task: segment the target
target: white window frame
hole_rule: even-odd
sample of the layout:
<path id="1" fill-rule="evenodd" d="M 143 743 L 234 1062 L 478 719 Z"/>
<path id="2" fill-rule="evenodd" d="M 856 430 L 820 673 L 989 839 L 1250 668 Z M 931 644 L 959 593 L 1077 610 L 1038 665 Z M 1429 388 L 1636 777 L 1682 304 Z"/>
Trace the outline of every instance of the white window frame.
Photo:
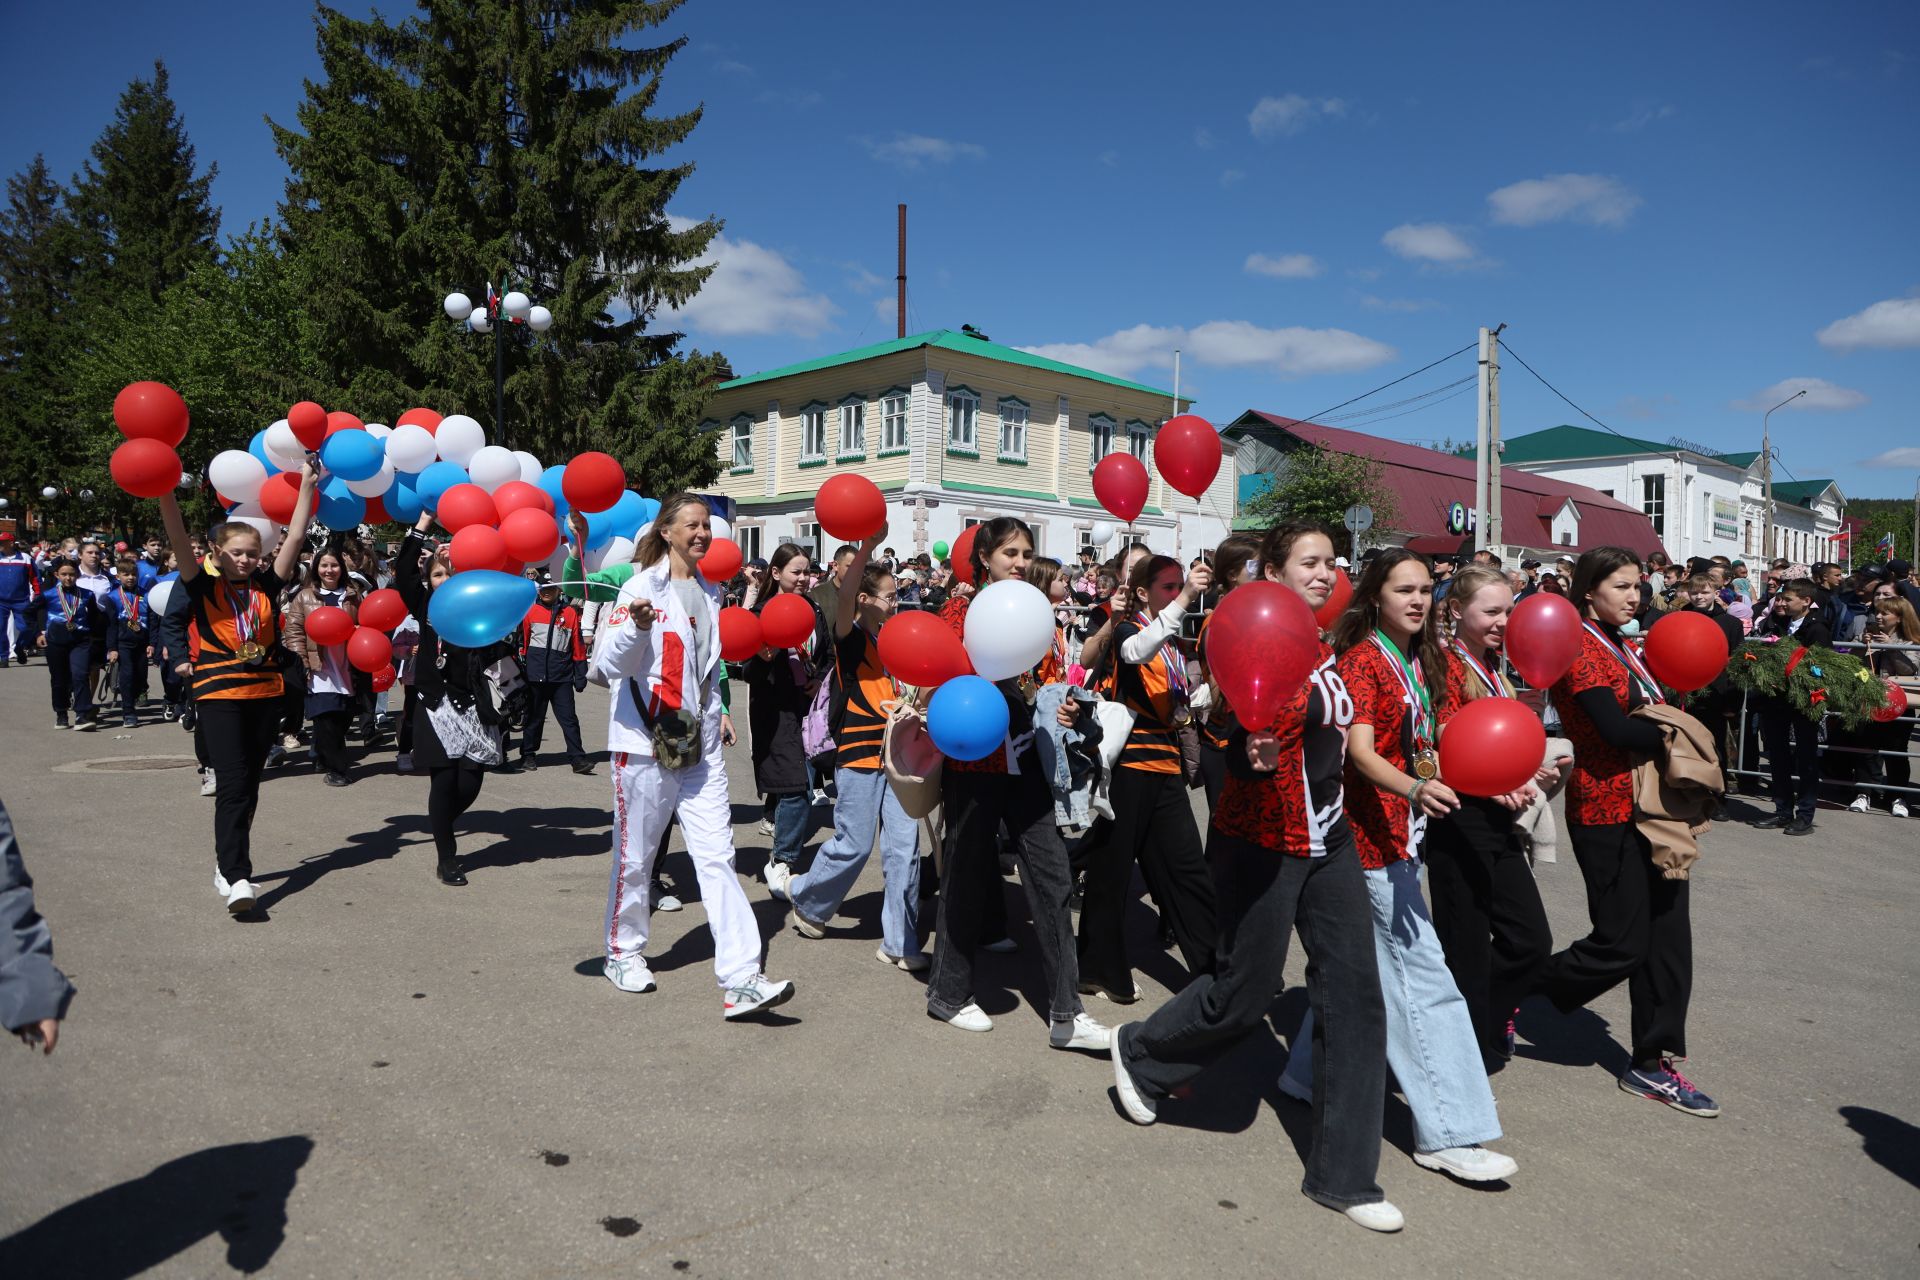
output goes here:
<path id="1" fill-rule="evenodd" d="M 740 548 L 743 559 L 750 562 L 763 556 L 763 526 L 759 524 L 736 524 L 734 531 L 734 539 Z"/>
<path id="2" fill-rule="evenodd" d="M 895 387 L 884 392 L 881 398 L 883 432 L 878 455 L 883 458 L 911 453 L 910 420 L 911 395 L 907 389 Z"/>
<path id="3" fill-rule="evenodd" d="M 1103 458 L 1113 451 L 1117 424 L 1115 419 L 1103 413 L 1095 413 L 1088 418 L 1088 430 L 1090 445 L 1090 456 L 1089 471 L 1095 469 Z"/>
<path id="4" fill-rule="evenodd" d="M 730 474 L 738 475 L 751 473 L 754 469 L 753 446 L 753 434 L 754 420 L 749 414 L 735 415 L 730 424 L 730 437 L 732 445 L 732 457 Z"/>
<path id="5" fill-rule="evenodd" d="M 836 461 L 864 461 L 866 457 L 865 424 L 866 400 L 862 397 L 849 396 L 841 401 L 838 407 L 838 445 L 835 456 Z"/>
<path id="6" fill-rule="evenodd" d="M 1666 477 L 1662 473 L 1642 476 L 1642 510 L 1652 523 L 1656 536 L 1665 541 Z"/>
<path id="7" fill-rule="evenodd" d="M 997 403 L 1000 426 L 998 436 L 998 459 L 1003 462 L 1025 464 L 1028 459 L 1028 436 L 1031 420 L 1030 405 L 1017 397 L 1004 397 Z"/>
<path id="8" fill-rule="evenodd" d="M 949 454 L 978 458 L 978 420 L 980 400 L 979 394 L 966 387 L 953 387 L 946 392 L 946 450 Z"/>
<path id="9" fill-rule="evenodd" d="M 1137 459 L 1151 472 L 1152 462 L 1151 454 L 1154 428 L 1145 422 L 1138 420 L 1129 420 L 1126 425 L 1128 452 Z"/>
<path id="10" fill-rule="evenodd" d="M 808 551 L 810 564 L 815 566 L 819 563 L 822 538 L 822 531 L 818 521 L 796 521 L 794 542 Z"/>
<path id="11" fill-rule="evenodd" d="M 826 434 L 826 405 L 815 401 L 799 410 L 801 427 L 799 461 L 800 466 L 823 465 L 828 461 L 825 448 Z"/>

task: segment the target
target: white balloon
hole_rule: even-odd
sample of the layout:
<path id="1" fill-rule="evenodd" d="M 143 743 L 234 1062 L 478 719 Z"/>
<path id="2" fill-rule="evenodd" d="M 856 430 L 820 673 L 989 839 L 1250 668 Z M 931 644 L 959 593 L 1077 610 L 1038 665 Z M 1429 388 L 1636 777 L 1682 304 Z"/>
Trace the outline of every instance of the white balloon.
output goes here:
<path id="1" fill-rule="evenodd" d="M 371 423 L 363 425 L 363 429 L 370 435 L 377 439 L 384 440 L 392 434 L 393 428 L 384 424 Z"/>
<path id="2" fill-rule="evenodd" d="M 964 644 L 977 674 L 991 681 L 1005 680 L 1028 672 L 1044 658 L 1053 642 L 1055 622 L 1047 595 L 1027 581 L 1015 579 L 992 584 L 977 593 L 968 607 L 964 627 Z"/>
<path id="3" fill-rule="evenodd" d="M 270 458 L 284 471 L 298 471 L 304 461 L 306 451 L 294 434 L 288 420 L 282 419 L 269 426 L 263 441 L 263 445 Z"/>
<path id="4" fill-rule="evenodd" d="M 147 594 L 146 598 L 150 609 L 156 614 L 165 615 L 173 602 L 174 595 L 181 590 L 177 578 L 157 583 Z"/>
<path id="5" fill-rule="evenodd" d="M 273 556 L 281 540 L 281 527 L 267 516 L 257 502 L 241 502 L 227 517 L 228 522 L 242 523 L 253 527 L 260 535 L 263 556 Z"/>
<path id="6" fill-rule="evenodd" d="M 434 461 L 438 453 L 434 434 L 419 425 L 409 424 L 397 428 L 387 437 L 385 446 L 387 459 L 396 470 L 414 474 L 421 472 Z"/>
<path id="7" fill-rule="evenodd" d="M 456 414 L 443 419 L 433 436 L 439 458 L 466 467 L 474 456 L 487 444 L 484 430 L 476 420 L 468 416 Z"/>
<path id="8" fill-rule="evenodd" d="M 544 306 L 535 305 L 530 308 L 526 318 L 527 327 L 535 332 L 543 332 L 551 327 L 553 320 L 552 312 Z"/>
<path id="9" fill-rule="evenodd" d="M 716 538 L 731 538 L 731 528 L 725 518 L 716 514 L 710 516 L 710 525 L 712 536 Z"/>
<path id="10" fill-rule="evenodd" d="M 510 450 L 498 445 L 486 445 L 474 452 L 465 463 L 472 481 L 490 494 L 507 482 L 520 479 L 522 474 L 521 465 Z M 444 432 L 445 422 L 440 429 Z"/>
<path id="11" fill-rule="evenodd" d="M 502 310 L 510 319 L 524 319 L 528 314 L 532 304 L 530 298 L 525 293 L 516 290 L 507 293 L 502 300 Z"/>
<path id="12" fill-rule="evenodd" d="M 582 562 L 588 572 L 598 572 L 608 565 L 630 562 L 635 550 L 635 542 L 623 537 L 615 537 L 601 547 L 587 550 Z"/>
<path id="13" fill-rule="evenodd" d="M 390 458 L 383 460 L 380 470 L 373 476 L 363 480 L 343 482 L 349 491 L 364 498 L 376 497 L 385 494 L 393 484 L 396 470 Z"/>
<path id="14" fill-rule="evenodd" d="M 474 309 L 471 299 L 463 293 L 456 292 L 448 295 L 443 302 L 443 310 L 448 317 L 455 321 L 465 321 Z"/>
<path id="15" fill-rule="evenodd" d="M 208 473 L 209 480 L 220 494 L 239 503 L 249 503 L 256 499 L 262 486 L 268 477 L 265 466 L 257 457 L 243 450 L 226 450 L 216 455 L 209 464 Z"/>
<path id="16" fill-rule="evenodd" d="M 1115 527 L 1108 521 L 1096 521 L 1091 526 L 1089 533 L 1089 545 L 1096 547 L 1104 547 L 1113 537 L 1115 533 Z"/>
<path id="17" fill-rule="evenodd" d="M 544 471 L 541 462 L 531 453 L 521 450 L 513 450 L 513 456 L 518 462 L 520 468 L 519 479 L 526 483 L 537 485 Z"/>

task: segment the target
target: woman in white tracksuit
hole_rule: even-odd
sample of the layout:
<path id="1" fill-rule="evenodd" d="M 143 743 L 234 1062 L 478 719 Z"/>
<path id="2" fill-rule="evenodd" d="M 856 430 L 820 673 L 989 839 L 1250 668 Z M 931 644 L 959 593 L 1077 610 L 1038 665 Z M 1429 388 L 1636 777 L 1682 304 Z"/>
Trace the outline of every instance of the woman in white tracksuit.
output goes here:
<path id="1" fill-rule="evenodd" d="M 605 922 L 605 976 L 622 991 L 649 992 L 656 985 L 642 955 L 648 939 L 651 867 L 668 824 L 677 813 L 714 936 L 716 975 L 725 994 L 723 1015 L 730 1020 L 782 1003 L 793 995 L 793 984 L 769 980 L 760 970 L 762 943 L 756 918 L 735 871 L 731 807 L 721 731 L 719 592 L 696 567 L 712 539 L 709 508 L 699 497 L 679 492 L 667 498 L 634 554 L 635 570 L 602 620 L 588 670 L 613 690 L 608 740 L 614 781 L 613 863 Z"/>

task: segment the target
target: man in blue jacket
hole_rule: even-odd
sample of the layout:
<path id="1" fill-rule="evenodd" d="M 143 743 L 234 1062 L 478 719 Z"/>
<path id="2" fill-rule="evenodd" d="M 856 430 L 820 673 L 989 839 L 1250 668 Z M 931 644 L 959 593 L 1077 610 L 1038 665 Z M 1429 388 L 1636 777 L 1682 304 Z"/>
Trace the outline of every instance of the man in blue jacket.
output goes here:
<path id="1" fill-rule="evenodd" d="M 547 569 L 529 571 L 539 587 L 537 598 L 522 623 L 519 640 L 529 695 L 526 711 L 520 763 L 524 769 L 535 769 L 548 706 L 552 707 L 564 737 L 571 766 L 576 773 L 591 774 L 592 764 L 585 756 L 574 698 L 586 685 L 586 651 L 583 644 L 579 611 L 567 602 Z"/>
<path id="2" fill-rule="evenodd" d="M 0 532 L 0 668 L 8 667 L 10 660 L 26 661 L 35 644 L 37 630 L 33 623 L 33 613 L 38 603 L 39 579 L 32 557 L 20 549 L 13 532 Z"/>

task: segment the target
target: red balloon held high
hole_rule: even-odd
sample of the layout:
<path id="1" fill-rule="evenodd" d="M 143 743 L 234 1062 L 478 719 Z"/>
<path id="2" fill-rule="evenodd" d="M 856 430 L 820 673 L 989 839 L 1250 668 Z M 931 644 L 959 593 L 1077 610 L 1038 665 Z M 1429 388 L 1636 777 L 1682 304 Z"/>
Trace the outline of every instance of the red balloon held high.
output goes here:
<path id="1" fill-rule="evenodd" d="M 290 406 L 286 418 L 290 428 L 303 447 L 310 451 L 318 449 L 326 437 L 329 417 L 323 407 L 316 402 L 303 401 Z"/>
<path id="2" fill-rule="evenodd" d="M 1092 483 L 1096 497 L 1104 508 L 1120 520 L 1130 525 L 1144 511 L 1149 491 L 1149 478 L 1144 464 L 1130 454 L 1115 453 L 1103 458 L 1095 468 Z"/>
<path id="3" fill-rule="evenodd" d="M 183 469 L 173 447 L 156 438 L 136 437 L 127 440 L 116 448 L 110 459 L 110 472 L 121 489 L 136 498 L 157 498 L 172 491 L 179 484 Z"/>
<path id="4" fill-rule="evenodd" d="M 352 429 L 364 429 L 364 424 L 360 418 L 345 411 L 331 411 L 326 416 L 325 436 L 330 436 L 340 431 Z"/>
<path id="5" fill-rule="evenodd" d="M 1154 461 L 1162 475 L 1173 488 L 1196 499 L 1202 496 L 1217 474 L 1223 457 L 1218 433 L 1210 423 L 1196 415 L 1184 414 L 1173 418 L 1160 428 L 1154 443 Z"/>
<path id="6" fill-rule="evenodd" d="M 500 518 L 492 497 L 483 489 L 473 483 L 461 483 L 451 487 L 442 495 L 436 508 L 436 518 L 443 527 L 456 534 L 472 525 L 494 526 Z"/>
<path id="7" fill-rule="evenodd" d="M 525 508 L 539 509 L 552 516 L 554 509 L 552 497 L 539 487 L 521 480 L 513 480 L 502 484 L 493 491 L 492 497 L 496 508 L 503 521 L 510 513 Z"/>
<path id="8" fill-rule="evenodd" d="M 522 562 L 544 562 L 552 556 L 558 547 L 560 539 L 559 527 L 550 514 L 535 507 L 521 507 L 506 514 L 500 521 L 499 530 L 509 557 Z"/>
<path id="9" fill-rule="evenodd" d="M 626 481 L 623 470 L 616 459 L 602 452 L 588 451 L 577 456 L 567 464 L 562 474 L 562 493 L 571 509 L 587 515 L 607 510 L 616 505 L 625 489 Z"/>
<path id="10" fill-rule="evenodd" d="M 270 475 L 262 486 L 256 499 L 265 515 L 276 524 L 286 525 L 291 522 L 299 496 L 299 476 L 290 472 L 281 472 Z"/>
<path id="11" fill-rule="evenodd" d="M 429 408 L 417 407 L 406 410 L 396 421 L 394 426 L 418 425 L 432 434 L 437 428 L 443 415 Z"/>
<path id="12" fill-rule="evenodd" d="M 822 531 L 842 542 L 859 543 L 879 532 L 886 524 L 885 499 L 878 487 L 867 477 L 845 471 L 826 479 L 816 495 L 815 514 Z"/>
<path id="13" fill-rule="evenodd" d="M 190 421 L 189 411 L 180 395 L 167 385 L 152 381 L 130 383 L 115 396 L 113 416 L 117 427 L 127 439 L 150 439 L 176 449 L 187 433 Z"/>

